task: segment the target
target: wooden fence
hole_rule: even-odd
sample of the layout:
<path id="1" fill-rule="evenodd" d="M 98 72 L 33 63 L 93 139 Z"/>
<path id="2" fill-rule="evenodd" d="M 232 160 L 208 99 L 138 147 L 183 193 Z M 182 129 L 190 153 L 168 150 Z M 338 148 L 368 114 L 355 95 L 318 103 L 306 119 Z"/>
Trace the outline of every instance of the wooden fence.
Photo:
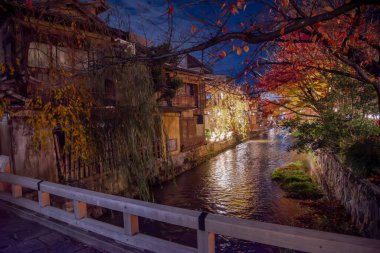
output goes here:
<path id="1" fill-rule="evenodd" d="M 241 219 L 222 216 L 146 202 L 87 190 L 5 173 L 0 173 L 0 199 L 48 216 L 78 228 L 93 232 L 135 247 L 156 252 L 215 252 L 215 234 L 223 235 L 250 241 L 306 252 L 342 252 L 346 253 L 373 252 L 380 252 L 380 241 L 371 239 L 317 231 L 281 225 Z M 138 217 L 143 217 L 196 230 L 197 234 L 197 248 L 193 248 L 140 233 Z M 121 212 L 123 213 L 124 223 L 123 228 L 87 217 L 87 205 L 93 205 Z M 74 213 L 50 206 L 50 195 L 59 196 L 73 201 Z M 23 197 L 23 188 L 34 190 L 38 192 L 38 202 Z"/>

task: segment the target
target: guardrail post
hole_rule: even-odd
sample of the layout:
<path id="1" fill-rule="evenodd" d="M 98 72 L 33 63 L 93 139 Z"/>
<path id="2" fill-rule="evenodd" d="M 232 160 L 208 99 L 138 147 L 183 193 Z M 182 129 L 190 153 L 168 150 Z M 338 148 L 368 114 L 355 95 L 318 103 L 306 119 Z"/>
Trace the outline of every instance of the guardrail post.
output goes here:
<path id="1" fill-rule="evenodd" d="M 198 253 L 215 253 L 215 235 L 216 234 L 205 231 L 197 230 L 197 239 L 198 249 Z"/>
<path id="2" fill-rule="evenodd" d="M 0 183 L 0 192 L 2 192 L 6 191 L 6 187 L 7 188 L 5 183 L 1 182 Z"/>
<path id="3" fill-rule="evenodd" d="M 5 182 L 0 182 L 0 192 L 4 192 L 9 191 L 9 188 L 10 184 Z"/>
<path id="4" fill-rule="evenodd" d="M 7 156 L 0 155 L 0 173 L 9 173 L 11 172 L 10 168 L 9 157 Z M 4 182 L 0 182 L 0 192 L 2 192 L 9 191 L 10 185 L 9 183 Z"/>
<path id="5" fill-rule="evenodd" d="M 39 206 L 42 207 L 50 206 L 50 194 L 47 192 L 38 191 L 38 196 Z"/>
<path id="6" fill-rule="evenodd" d="M 79 201 L 75 200 L 73 202 L 75 218 L 78 219 L 83 219 L 83 218 L 87 217 L 87 204 L 84 202 Z"/>
<path id="7" fill-rule="evenodd" d="M 139 233 L 139 229 L 138 216 L 134 215 L 124 212 L 123 215 L 124 222 L 124 226 L 125 234 L 131 236 L 135 235 L 135 234 Z"/>
<path id="8" fill-rule="evenodd" d="M 22 196 L 22 186 L 20 185 L 14 185 L 13 183 L 11 187 L 12 195 L 15 198 L 21 198 Z"/>

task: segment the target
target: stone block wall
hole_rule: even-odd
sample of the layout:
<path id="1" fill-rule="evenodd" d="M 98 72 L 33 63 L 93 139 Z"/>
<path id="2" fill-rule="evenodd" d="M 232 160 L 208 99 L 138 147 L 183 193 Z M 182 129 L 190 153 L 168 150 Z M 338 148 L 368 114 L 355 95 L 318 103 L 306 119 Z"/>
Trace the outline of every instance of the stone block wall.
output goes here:
<path id="1" fill-rule="evenodd" d="M 312 167 L 312 173 L 316 176 L 317 180 L 326 194 L 338 200 L 346 209 L 351 216 L 352 220 L 362 234 L 368 237 L 380 239 L 380 188 L 364 179 L 359 178 L 347 167 L 342 164 L 335 155 L 318 151 L 316 154 L 317 166 Z"/>

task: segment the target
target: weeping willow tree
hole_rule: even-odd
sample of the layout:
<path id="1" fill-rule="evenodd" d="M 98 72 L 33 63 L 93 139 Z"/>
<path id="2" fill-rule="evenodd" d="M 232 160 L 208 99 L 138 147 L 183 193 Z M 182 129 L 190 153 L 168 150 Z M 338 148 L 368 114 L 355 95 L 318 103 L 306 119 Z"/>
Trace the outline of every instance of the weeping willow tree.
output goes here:
<path id="1" fill-rule="evenodd" d="M 156 164 L 157 158 L 165 157 L 162 138 L 161 120 L 158 111 L 155 95 L 155 91 L 150 68 L 142 63 L 131 63 L 122 65 L 111 65 L 101 70 L 96 70 L 80 80 L 70 82 L 54 89 L 51 96 L 43 99 L 39 97 L 30 101 L 27 106 L 34 112 L 28 121 L 33 129 L 34 134 L 33 139 L 37 147 L 44 148 L 43 143 L 53 139 L 57 162 L 57 171 L 59 182 L 68 183 L 97 174 L 114 170 L 123 176 L 126 191 L 134 190 L 143 199 L 152 199 L 149 188 L 150 182 L 158 173 Z"/>
<path id="2" fill-rule="evenodd" d="M 233 91 L 229 92 L 222 92 L 218 90 L 209 90 L 212 94 L 212 99 L 208 101 L 207 107 L 209 111 L 210 115 L 210 128 L 208 132 L 209 139 L 220 140 L 224 139 L 228 133 L 232 133 L 237 134 L 237 136 L 243 139 L 248 136 L 249 127 L 247 113 L 249 109 L 248 102 L 244 100 L 244 96 L 233 93 Z"/>
<path id="3" fill-rule="evenodd" d="M 150 181 L 156 172 L 156 159 L 162 156 L 162 126 L 154 93 L 155 91 L 150 70 L 147 66 L 141 63 L 131 63 L 131 64 L 119 65 L 94 74 L 91 78 L 91 83 L 96 94 L 104 94 L 103 90 L 111 89 L 103 86 L 113 80 L 110 85 L 115 95 L 114 106 L 104 109 L 98 109 L 94 111 L 90 131 L 90 135 L 93 141 L 96 156 L 99 164 L 106 164 L 122 172 L 126 184 L 138 190 L 139 196 L 144 199 L 151 199 L 151 193 L 149 189 Z"/>

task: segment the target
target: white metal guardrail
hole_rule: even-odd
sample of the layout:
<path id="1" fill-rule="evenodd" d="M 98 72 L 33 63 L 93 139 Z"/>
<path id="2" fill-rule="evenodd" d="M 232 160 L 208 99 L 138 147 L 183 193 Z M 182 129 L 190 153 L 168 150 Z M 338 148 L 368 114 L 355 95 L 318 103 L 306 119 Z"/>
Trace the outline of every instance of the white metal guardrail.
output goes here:
<path id="1" fill-rule="evenodd" d="M 228 217 L 168 206 L 131 199 L 58 184 L 6 173 L 0 173 L 0 199 L 20 206 L 53 218 L 79 228 L 96 233 L 126 244 L 155 252 L 169 253 L 176 252 L 215 252 L 215 234 L 223 235 L 255 242 L 291 249 L 307 252 L 342 252 L 346 253 L 373 252 L 380 252 L 380 241 L 377 240 L 318 231 L 255 221 Z M 193 229 L 197 231 L 197 249 L 139 233 L 138 216 Z M 87 204 L 122 212 L 124 220 L 124 227 L 119 227 L 87 217 Z M 73 201 L 74 213 L 50 206 L 50 195 L 60 196 Z M 22 187 L 38 191 L 38 202 L 22 197 Z"/>

